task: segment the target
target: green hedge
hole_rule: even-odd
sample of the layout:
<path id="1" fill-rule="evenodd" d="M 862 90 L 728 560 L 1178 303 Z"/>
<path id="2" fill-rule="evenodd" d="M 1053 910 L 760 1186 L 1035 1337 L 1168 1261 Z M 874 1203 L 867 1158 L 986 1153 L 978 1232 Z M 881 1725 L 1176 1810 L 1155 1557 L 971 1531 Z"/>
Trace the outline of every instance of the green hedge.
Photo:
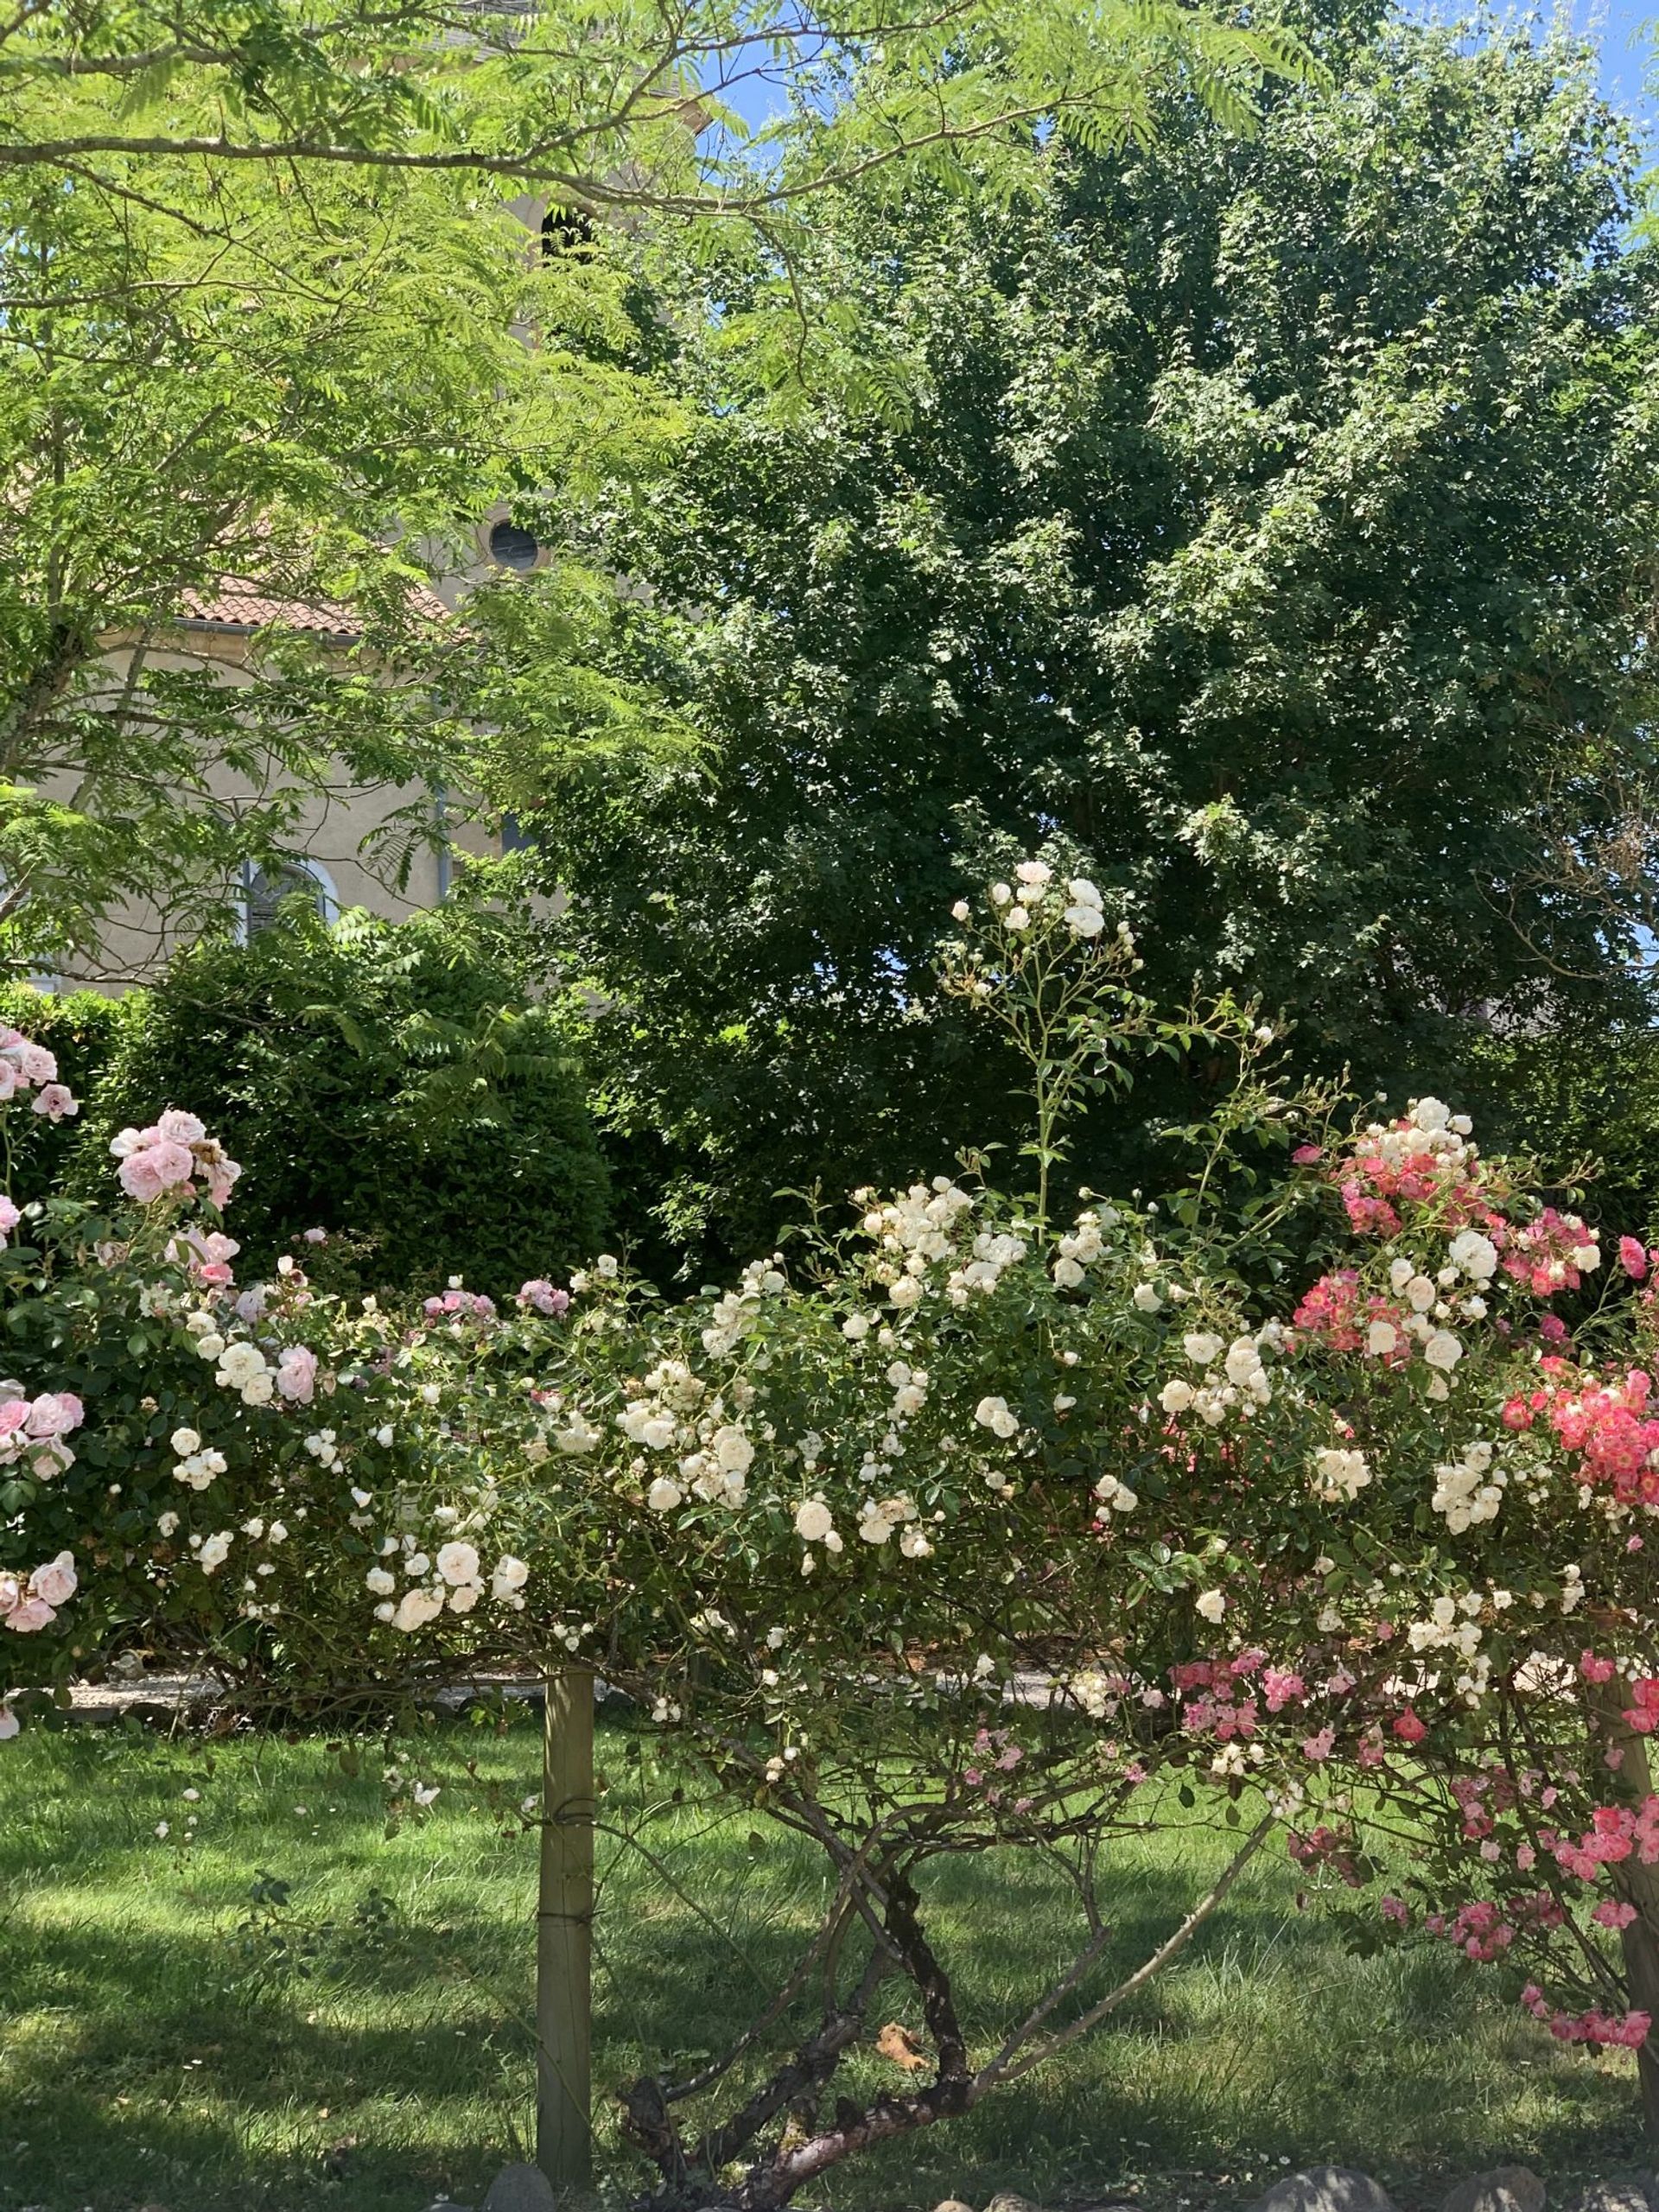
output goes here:
<path id="1" fill-rule="evenodd" d="M 341 1238 L 354 1281 L 400 1294 L 440 1287 L 451 1274 L 499 1298 L 531 1275 L 558 1275 L 592 1255 L 602 1239 L 608 1204 L 607 1180 L 576 1077 L 549 1017 L 526 1000 L 503 938 L 486 918 L 444 912 L 393 925 L 356 912 L 328 928 L 299 906 L 246 946 L 211 943 L 181 957 L 115 1021 L 115 1046 L 74 1147 L 68 1182 L 88 1194 L 107 1188 L 109 1137 L 124 1123 L 146 1124 L 169 1104 L 197 1112 L 245 1168 L 226 1224 L 243 1243 L 242 1276 L 264 1269 L 305 1230 L 318 1226 Z"/>
<path id="2" fill-rule="evenodd" d="M 114 1000 L 90 991 L 55 996 L 23 983 L 0 984 L 0 1021 L 52 1051 L 57 1058 L 60 1077 L 81 1104 L 83 1116 L 96 1111 L 90 1103 L 124 1032 L 142 1010 L 132 997 Z M 26 1109 L 6 1116 L 10 1192 L 19 1202 L 42 1195 L 60 1179 L 82 1141 L 82 1122 L 73 1118 L 55 1125 Z"/>

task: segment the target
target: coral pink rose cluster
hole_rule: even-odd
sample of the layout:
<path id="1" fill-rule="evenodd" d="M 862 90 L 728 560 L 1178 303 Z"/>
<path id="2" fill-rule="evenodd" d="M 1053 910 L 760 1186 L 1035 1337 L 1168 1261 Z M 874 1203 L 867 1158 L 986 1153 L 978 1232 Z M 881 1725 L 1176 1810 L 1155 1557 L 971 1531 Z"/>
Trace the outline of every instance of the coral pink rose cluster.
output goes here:
<path id="1" fill-rule="evenodd" d="M 73 1554 L 65 1549 L 52 1560 L 35 1569 L 25 1583 L 15 1575 L 0 1571 L 0 1624 L 16 1633 L 36 1632 L 52 1624 L 58 1610 L 73 1597 L 79 1584 Z"/>
<path id="2" fill-rule="evenodd" d="M 189 1198 L 196 1194 L 196 1178 L 214 1208 L 223 1209 L 243 1170 L 207 1132 L 204 1125 L 195 1116 L 171 1108 L 145 1129 L 124 1128 L 111 1141 L 111 1150 L 120 1163 L 118 1177 L 125 1193 L 141 1205 L 150 1205 L 166 1197 Z"/>

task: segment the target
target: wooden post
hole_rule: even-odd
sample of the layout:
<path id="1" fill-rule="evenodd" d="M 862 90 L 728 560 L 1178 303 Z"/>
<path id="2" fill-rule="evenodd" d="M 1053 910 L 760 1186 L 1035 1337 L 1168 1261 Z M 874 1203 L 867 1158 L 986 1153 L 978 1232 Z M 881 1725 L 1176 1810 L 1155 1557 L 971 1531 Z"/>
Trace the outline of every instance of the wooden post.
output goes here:
<path id="1" fill-rule="evenodd" d="M 591 1934 L 594 1903 L 594 1676 L 576 1665 L 550 1668 L 544 1681 L 545 1696 L 537 1957 L 537 2164 L 556 2190 L 586 2189 L 591 2183 Z"/>
<path id="2" fill-rule="evenodd" d="M 1637 1917 L 1622 1930 L 1620 1938 L 1631 2009 L 1650 2012 L 1656 2024 L 1638 2053 L 1638 2079 L 1644 2124 L 1650 2145 L 1659 2149 L 1659 1867 L 1645 1866 L 1635 1854 L 1611 1868 L 1615 1895 L 1636 1908 Z M 1646 1802 L 1653 1789 L 1647 1738 L 1632 1730 L 1624 1717 L 1622 1687 L 1616 1679 L 1595 1698 L 1590 1740 L 1594 1751 L 1616 1747 L 1619 1756 L 1611 1793 L 1634 1809 Z"/>

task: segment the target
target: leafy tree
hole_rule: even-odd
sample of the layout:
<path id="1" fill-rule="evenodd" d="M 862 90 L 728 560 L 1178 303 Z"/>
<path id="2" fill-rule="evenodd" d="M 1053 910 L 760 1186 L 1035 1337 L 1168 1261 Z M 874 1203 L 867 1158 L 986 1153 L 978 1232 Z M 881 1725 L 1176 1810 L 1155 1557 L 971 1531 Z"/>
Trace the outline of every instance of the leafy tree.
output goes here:
<path id="1" fill-rule="evenodd" d="M 757 262 L 684 358 L 684 383 L 705 412 L 664 487 L 594 518 L 593 542 L 650 586 L 658 613 L 637 620 L 715 742 L 712 760 L 546 791 L 539 820 L 549 863 L 576 893 L 569 941 L 613 1014 L 596 1030 L 602 1096 L 618 1136 L 669 1179 L 669 1227 L 752 1250 L 772 1235 L 780 1185 L 911 1171 L 997 1128 L 1007 1073 L 950 1018 L 921 1012 L 939 909 L 1000 839 L 1055 836 L 1136 931 L 1160 993 L 1251 980 L 1308 1063 L 1397 1090 L 1452 1083 L 1483 1035 L 1642 1011 L 1631 975 L 1648 908 L 1656 503 L 1655 255 L 1623 247 L 1637 171 L 1629 130 L 1593 92 L 1581 53 L 1319 9 L 1312 33 L 1330 79 L 1281 92 L 1248 143 L 1183 108 L 1147 148 L 1088 158 L 1058 150 L 1040 200 L 837 197 L 802 304 L 861 321 L 863 366 L 811 409 L 781 410 L 772 389 L 803 282 Z M 1192 1091 L 1166 1084 L 1147 1111 L 1189 1114 Z M 1086 1135 L 1078 1172 L 1107 1172 Z"/>
<path id="2" fill-rule="evenodd" d="M 476 598 L 462 634 L 426 588 L 430 569 L 460 559 L 492 502 L 579 470 L 583 450 L 645 457 L 658 422 L 639 377 L 590 356 L 629 339 L 618 276 L 527 253 L 524 229 L 498 199 L 454 179 L 245 173 L 210 186 L 197 226 L 135 204 L 95 178 L 0 170 L 0 938 L 14 962 L 89 960 L 110 912 L 135 908 L 162 942 L 224 911 L 243 863 L 270 861 L 344 788 L 404 786 L 410 835 L 435 835 L 429 786 L 467 782 L 468 721 L 497 663 L 581 665 L 581 610 L 526 637 L 493 626 L 489 594 Z M 181 636 L 179 621 L 220 598 L 227 582 L 253 601 L 249 623 L 264 626 L 238 683 Z M 526 317 L 586 334 L 590 359 L 514 334 Z M 622 706 L 587 690 L 590 721 Z M 556 578 L 543 592 L 555 614 L 563 603 Z"/>
<path id="3" fill-rule="evenodd" d="M 1177 84 L 1237 125 L 1265 73 L 1303 66 L 1295 41 L 1173 4 L 965 0 L 921 22 L 868 0 L 810 25 L 713 1 L 591 9 L 584 0 L 323 0 L 302 16 L 278 0 L 34 0 L 0 26 L 0 942 L 16 961 L 85 962 L 114 911 L 168 940 L 224 912 L 243 866 L 275 861 L 339 787 L 407 786 L 398 868 L 413 837 L 436 838 L 427 787 L 472 788 L 471 734 L 512 700 L 518 749 L 656 731 L 647 704 L 594 670 L 606 613 L 584 580 L 547 575 L 522 588 L 534 614 L 474 602 L 463 630 L 433 621 L 428 573 L 465 565 L 491 503 L 576 482 L 596 454 L 627 472 L 648 466 L 669 418 L 649 376 L 663 334 L 628 311 L 625 281 L 588 219 L 598 213 L 666 215 L 651 251 L 669 269 L 719 257 L 725 216 L 741 217 L 772 255 L 799 256 L 813 199 L 833 177 L 906 167 L 943 178 L 972 166 L 1008 189 L 1039 160 L 1038 121 L 1102 144 L 1144 134 L 1156 86 Z M 170 654 L 177 621 L 230 578 L 276 607 L 244 687 Z M 752 143 L 721 95 L 762 67 L 787 85 L 783 113 Z"/>
<path id="4" fill-rule="evenodd" d="M 1179 80 L 1237 123 L 1263 73 L 1301 66 L 1294 39 L 1171 0 L 957 0 L 920 15 L 883 0 L 844 0 L 810 10 L 701 0 L 671 7 L 661 0 L 320 0 L 302 16 L 281 0 L 33 0 L 0 25 L 0 169 L 93 174 L 153 201 L 156 192 L 129 166 L 134 160 L 192 162 L 197 174 L 251 164 L 467 174 L 534 183 L 565 205 L 768 219 L 830 181 L 898 165 L 956 174 L 965 148 L 990 145 L 1017 165 L 1039 118 L 1098 143 L 1145 132 L 1157 82 Z M 752 132 L 733 105 L 760 80 L 783 95 L 777 121 Z"/>

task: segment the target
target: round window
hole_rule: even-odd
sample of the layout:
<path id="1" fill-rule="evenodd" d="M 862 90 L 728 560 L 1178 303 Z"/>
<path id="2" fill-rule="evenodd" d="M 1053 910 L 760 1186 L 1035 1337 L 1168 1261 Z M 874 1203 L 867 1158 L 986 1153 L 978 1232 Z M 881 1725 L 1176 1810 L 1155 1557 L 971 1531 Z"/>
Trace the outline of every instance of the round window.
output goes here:
<path id="1" fill-rule="evenodd" d="M 535 567 L 540 549 L 533 534 L 512 521 L 504 519 L 494 524 L 489 534 L 488 549 L 492 558 L 499 565 L 520 572 L 528 572 Z"/>

